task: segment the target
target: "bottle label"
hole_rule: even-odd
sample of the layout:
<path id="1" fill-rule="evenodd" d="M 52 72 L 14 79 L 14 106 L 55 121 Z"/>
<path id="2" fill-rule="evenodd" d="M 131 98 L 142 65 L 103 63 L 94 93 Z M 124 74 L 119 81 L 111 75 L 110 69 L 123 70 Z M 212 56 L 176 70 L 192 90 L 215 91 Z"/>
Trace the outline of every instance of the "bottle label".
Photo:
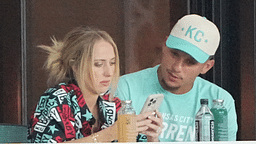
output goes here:
<path id="1" fill-rule="evenodd" d="M 136 142 L 136 138 L 137 134 L 136 129 L 136 115 L 134 114 L 122 114 L 124 115 L 119 115 L 118 118 L 118 122 L 117 120 L 118 126 L 118 142 Z"/>
<path id="2" fill-rule="evenodd" d="M 195 141 L 214 141 L 214 120 L 212 120 L 208 121 L 208 125 L 207 123 L 203 124 L 199 120 L 195 120 Z"/>
<path id="3" fill-rule="evenodd" d="M 214 135 L 215 138 L 213 139 L 216 141 L 228 141 L 228 119 L 227 110 L 224 108 L 217 108 L 213 107 L 211 110 L 214 116 L 214 120 L 215 124 L 214 131 L 215 132 Z"/>
<path id="4" fill-rule="evenodd" d="M 195 141 L 200 141 L 200 135 L 199 124 L 199 120 L 196 120 L 195 123 Z"/>
<path id="5" fill-rule="evenodd" d="M 214 141 L 214 120 L 210 120 L 210 141 Z"/>

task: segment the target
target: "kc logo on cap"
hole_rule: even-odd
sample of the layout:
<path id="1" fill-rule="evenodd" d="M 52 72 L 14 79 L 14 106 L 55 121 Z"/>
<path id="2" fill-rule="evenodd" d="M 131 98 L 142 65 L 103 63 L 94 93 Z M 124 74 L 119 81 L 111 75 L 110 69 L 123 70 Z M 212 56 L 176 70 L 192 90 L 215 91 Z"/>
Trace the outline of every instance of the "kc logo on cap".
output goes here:
<path id="1" fill-rule="evenodd" d="M 201 37 L 205 36 L 204 35 L 204 32 L 200 30 L 197 30 L 198 29 L 196 28 L 192 28 L 192 26 L 190 26 L 186 32 L 185 36 L 189 35 L 190 38 L 192 38 L 194 32 L 195 34 L 194 35 L 194 40 L 198 42 L 201 42 L 201 38 L 200 38 L 199 38 L 201 34 Z M 185 28 L 182 28 L 182 32 L 184 29 Z M 207 43 L 207 40 L 204 41 Z M 197 31 L 196 30 L 196 34 L 195 31 L 196 29 Z"/>
<path id="2" fill-rule="evenodd" d="M 190 55 L 196 60 L 200 63 L 204 63 L 208 59 L 210 55 L 214 55 L 219 45 L 220 37 L 219 31 L 215 24 L 205 18 L 195 14 L 190 14 L 192 15 L 187 15 L 183 17 L 176 23 L 171 32 L 166 42 L 166 46 L 170 48 L 177 49 L 185 52 Z"/>

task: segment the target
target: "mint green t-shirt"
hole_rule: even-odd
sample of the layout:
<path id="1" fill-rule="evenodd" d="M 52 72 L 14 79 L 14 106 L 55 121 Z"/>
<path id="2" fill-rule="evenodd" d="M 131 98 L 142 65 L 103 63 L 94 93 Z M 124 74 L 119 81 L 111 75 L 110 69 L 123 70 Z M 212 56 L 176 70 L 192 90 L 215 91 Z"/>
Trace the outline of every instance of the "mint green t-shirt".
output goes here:
<path id="1" fill-rule="evenodd" d="M 237 124 L 237 119 L 234 100 L 230 94 L 225 90 L 217 85 L 203 79 L 199 77 L 197 77 L 194 83 L 193 87 L 188 93 L 177 95 L 163 89 L 158 80 L 157 70 L 159 66 L 158 64 L 157 66 L 133 73 L 122 76 L 120 79 L 116 93 L 116 95 L 122 100 L 132 100 L 132 105 L 136 112 L 136 114 L 139 114 L 148 96 L 152 94 L 164 94 L 164 99 L 159 109 L 160 113 L 162 114 L 163 122 L 164 127 L 161 134 L 160 133 L 159 139 L 161 142 L 184 141 L 195 141 L 195 133 L 194 126 L 195 116 L 200 107 L 200 99 L 208 99 L 208 105 L 210 109 L 213 105 L 212 100 L 217 99 L 224 99 L 224 106 L 228 112 L 228 137 L 229 141 L 235 141 L 238 127 Z"/>

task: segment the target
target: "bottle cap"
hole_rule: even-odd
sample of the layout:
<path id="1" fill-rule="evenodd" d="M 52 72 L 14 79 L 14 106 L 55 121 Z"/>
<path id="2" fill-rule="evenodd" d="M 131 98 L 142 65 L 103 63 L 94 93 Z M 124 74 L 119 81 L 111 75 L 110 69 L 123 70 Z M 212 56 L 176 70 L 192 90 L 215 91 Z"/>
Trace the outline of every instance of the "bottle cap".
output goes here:
<path id="1" fill-rule="evenodd" d="M 122 103 L 129 104 L 133 103 L 132 102 L 132 100 L 125 100 L 123 101 L 122 102 Z"/>
<path id="2" fill-rule="evenodd" d="M 200 102 L 202 104 L 208 104 L 208 99 L 201 99 Z"/>
<path id="3" fill-rule="evenodd" d="M 225 101 L 222 99 L 216 99 L 214 100 L 213 101 L 213 102 L 217 102 L 221 103 Z"/>

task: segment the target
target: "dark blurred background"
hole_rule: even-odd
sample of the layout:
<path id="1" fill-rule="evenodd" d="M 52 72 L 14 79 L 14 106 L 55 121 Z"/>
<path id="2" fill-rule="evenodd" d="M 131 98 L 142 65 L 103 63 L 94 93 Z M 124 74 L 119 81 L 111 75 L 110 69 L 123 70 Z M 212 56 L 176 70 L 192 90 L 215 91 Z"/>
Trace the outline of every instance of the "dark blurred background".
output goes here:
<path id="1" fill-rule="evenodd" d="M 38 101 L 40 96 L 47 88 L 46 82 L 47 78 L 47 74 L 43 69 L 43 65 L 46 58 L 46 54 L 35 46 L 42 44 L 51 45 L 50 37 L 54 36 L 58 39 L 62 39 L 65 34 L 75 27 L 83 25 L 94 26 L 107 31 L 114 39 L 118 47 L 121 63 L 121 74 L 133 72 L 156 65 L 160 62 L 161 52 L 161 45 L 169 34 L 176 21 L 186 14 L 194 13 L 205 16 L 210 20 L 214 22 L 220 30 L 221 36 L 221 43 L 215 57 L 216 61 L 215 67 L 207 74 L 201 76 L 222 87 L 231 93 L 236 102 L 236 106 L 239 128 L 237 140 L 256 140 L 255 99 L 255 71 L 256 25 L 256 0 L 250 0 L 243 1 L 237 0 L 127 0 L 41 0 L 0 0 L 0 91 L 0 123 L 26 125 L 32 110 Z"/>

